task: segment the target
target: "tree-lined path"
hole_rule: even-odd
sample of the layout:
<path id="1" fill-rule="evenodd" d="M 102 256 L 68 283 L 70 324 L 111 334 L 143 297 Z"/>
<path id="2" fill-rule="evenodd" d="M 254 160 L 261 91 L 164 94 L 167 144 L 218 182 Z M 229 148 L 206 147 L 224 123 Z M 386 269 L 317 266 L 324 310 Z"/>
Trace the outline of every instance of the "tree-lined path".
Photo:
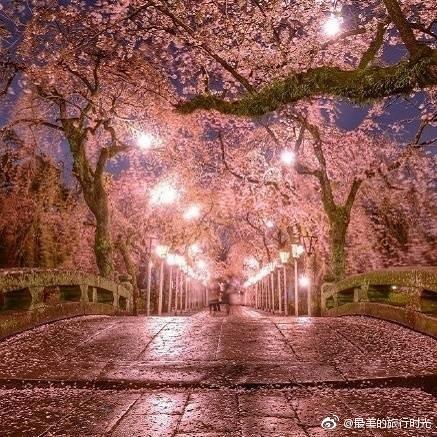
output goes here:
<path id="1" fill-rule="evenodd" d="M 323 318 L 295 318 L 271 317 L 244 307 L 241 316 L 209 316 L 205 311 L 192 316 L 159 318 L 89 316 L 49 324 L 10 338 L 0 344 L 1 410 L 2 436 L 30 435 L 199 436 L 291 436 L 354 435 L 353 431 L 340 426 L 334 431 L 324 431 L 319 424 L 324 417 L 335 414 L 343 421 L 348 418 L 426 418 L 435 424 L 433 429 L 361 430 L 360 435 L 402 436 L 433 435 L 437 421 L 435 391 L 437 384 L 437 340 L 392 323 L 363 317 Z"/>

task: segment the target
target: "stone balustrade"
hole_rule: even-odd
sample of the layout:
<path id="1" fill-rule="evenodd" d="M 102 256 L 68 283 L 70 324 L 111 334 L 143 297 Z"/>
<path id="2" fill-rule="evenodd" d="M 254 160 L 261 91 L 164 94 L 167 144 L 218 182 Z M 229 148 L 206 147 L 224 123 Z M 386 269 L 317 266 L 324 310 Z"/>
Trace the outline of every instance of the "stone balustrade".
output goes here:
<path id="1" fill-rule="evenodd" d="M 336 283 L 326 283 L 322 285 L 321 302 L 322 316 L 365 315 L 393 321 L 429 335 L 437 336 L 437 267 L 402 267 L 375 271 L 352 276 Z"/>
<path id="2" fill-rule="evenodd" d="M 91 314 L 102 314 L 106 315 L 123 314 L 130 314 L 132 310 L 132 287 L 130 283 L 118 283 L 99 276 L 80 272 L 51 269 L 29 269 L 14 269 L 0 270 L 0 339 L 21 331 L 49 322 L 65 318 Z"/>

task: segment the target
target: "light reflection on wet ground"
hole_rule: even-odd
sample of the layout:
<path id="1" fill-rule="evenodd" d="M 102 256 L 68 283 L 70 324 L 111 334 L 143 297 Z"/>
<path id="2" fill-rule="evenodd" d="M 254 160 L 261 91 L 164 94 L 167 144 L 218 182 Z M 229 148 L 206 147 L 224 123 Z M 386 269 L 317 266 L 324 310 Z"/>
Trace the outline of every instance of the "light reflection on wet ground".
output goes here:
<path id="1" fill-rule="evenodd" d="M 210 316 L 204 312 L 191 317 L 147 318 L 121 318 L 89 317 L 51 324 L 12 338 L 0 344 L 0 436 L 64 435 L 69 436 L 93 435 L 136 436 L 291 436 L 356 435 L 350 430 L 324 431 L 319 424 L 326 415 L 335 414 L 341 418 L 368 417 L 425 417 L 434 422 L 434 430 L 360 430 L 359 435 L 404 436 L 437 435 L 437 405 L 435 396 L 437 376 L 437 340 L 413 332 L 394 324 L 367 318 L 301 319 L 266 316 L 245 308 L 239 317 Z"/>

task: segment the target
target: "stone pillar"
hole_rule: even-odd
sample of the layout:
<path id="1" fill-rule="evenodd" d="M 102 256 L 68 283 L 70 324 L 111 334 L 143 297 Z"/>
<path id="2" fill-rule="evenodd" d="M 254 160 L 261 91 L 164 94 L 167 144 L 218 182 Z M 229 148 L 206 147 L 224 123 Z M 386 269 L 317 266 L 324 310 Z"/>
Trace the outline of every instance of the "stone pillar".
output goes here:
<path id="1" fill-rule="evenodd" d="M 369 283 L 366 281 L 362 283 L 360 289 L 358 290 L 359 296 L 359 302 L 367 302 L 369 301 L 368 296 Z"/>
<path id="2" fill-rule="evenodd" d="M 84 304 L 89 303 L 88 290 L 88 285 L 86 284 L 80 284 L 81 296 L 80 302 Z"/>
<path id="3" fill-rule="evenodd" d="M 119 310 L 119 298 L 118 287 L 117 289 L 113 291 L 113 306 L 115 310 Z M 130 305 L 129 301 L 131 300 L 129 298 L 128 300 L 128 306 Z M 127 308 L 129 312 L 132 309 L 128 308 Z"/>
<path id="4" fill-rule="evenodd" d="M 358 303 L 360 300 L 360 288 L 354 288 L 354 297 L 353 299 L 354 303 Z"/>
<path id="5" fill-rule="evenodd" d="M 97 303 L 98 301 L 97 289 L 96 287 L 92 287 L 92 301 L 93 303 Z"/>
<path id="6" fill-rule="evenodd" d="M 32 299 L 31 304 L 29 309 L 32 310 L 45 307 L 44 298 L 44 293 L 45 287 L 41 286 L 36 286 L 34 287 L 29 287 L 29 291 L 31 295 Z"/>
<path id="7" fill-rule="evenodd" d="M 327 304 L 326 306 L 327 300 L 327 295 L 331 293 L 331 288 L 335 286 L 333 283 L 323 283 L 321 287 L 321 311 L 323 316 L 325 314 L 324 313 L 327 309 Z M 334 300 L 334 306 L 337 306 L 338 302 L 337 293 L 335 292 L 332 296 Z"/>

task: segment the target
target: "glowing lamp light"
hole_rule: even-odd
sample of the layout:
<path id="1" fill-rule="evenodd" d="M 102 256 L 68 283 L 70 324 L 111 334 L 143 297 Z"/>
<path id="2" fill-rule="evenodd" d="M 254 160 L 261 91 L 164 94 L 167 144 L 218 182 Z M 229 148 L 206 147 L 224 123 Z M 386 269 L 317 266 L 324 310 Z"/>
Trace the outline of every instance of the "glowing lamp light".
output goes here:
<path id="1" fill-rule="evenodd" d="M 186 261 L 184 257 L 180 255 L 175 255 L 174 260 L 175 260 L 175 264 L 180 267 L 184 267 L 186 265 Z"/>
<path id="2" fill-rule="evenodd" d="M 310 284 L 310 280 L 308 276 L 304 275 L 303 275 L 299 277 L 299 285 L 303 287 L 308 287 Z"/>
<path id="3" fill-rule="evenodd" d="M 291 165 L 294 163 L 295 159 L 295 154 L 293 151 L 286 149 L 282 151 L 281 156 L 281 162 L 285 165 Z"/>
<path id="4" fill-rule="evenodd" d="M 303 245 L 299 244 L 292 244 L 292 254 L 293 258 L 299 258 L 305 251 Z"/>
<path id="5" fill-rule="evenodd" d="M 252 257 L 249 257 L 245 259 L 244 263 L 248 268 L 253 269 L 257 269 L 259 266 L 259 264 L 256 258 Z"/>
<path id="6" fill-rule="evenodd" d="M 201 253 L 201 249 L 199 245 L 200 244 L 194 243 L 189 247 L 189 251 L 192 256 L 193 254 L 193 256 L 198 254 Z"/>
<path id="7" fill-rule="evenodd" d="M 200 217 L 201 212 L 200 207 L 196 205 L 192 205 L 186 210 L 184 214 L 184 218 L 187 220 L 192 220 Z"/>
<path id="8" fill-rule="evenodd" d="M 342 20 L 341 17 L 336 16 L 333 14 L 331 14 L 327 21 L 324 23 L 323 28 L 324 32 L 326 35 L 331 37 L 336 35 L 340 32 L 341 28 L 341 24 Z"/>
<path id="9" fill-rule="evenodd" d="M 140 148 L 144 150 L 148 150 L 152 147 L 156 140 L 154 136 L 152 134 L 144 132 L 141 132 L 137 137 L 137 143 Z"/>
<path id="10" fill-rule="evenodd" d="M 174 187 L 167 183 L 162 183 L 153 188 L 151 192 L 151 202 L 154 204 L 166 204 L 166 205 L 174 203 L 178 197 L 178 191 Z"/>
<path id="11" fill-rule="evenodd" d="M 275 224 L 272 220 L 266 220 L 265 223 L 266 227 L 272 229 L 270 228 L 274 228 Z"/>
<path id="12" fill-rule="evenodd" d="M 171 253 L 167 255 L 166 260 L 168 265 L 171 266 L 176 266 L 177 264 L 177 255 Z"/>
<path id="13" fill-rule="evenodd" d="M 288 261 L 290 257 L 290 252 L 286 250 L 281 250 L 279 253 L 280 259 L 282 264 L 287 264 Z"/>
<path id="14" fill-rule="evenodd" d="M 158 245 L 155 250 L 156 254 L 161 258 L 165 258 L 167 255 L 169 251 L 169 247 L 165 245 Z"/>
<path id="15" fill-rule="evenodd" d="M 207 267 L 207 265 L 205 261 L 204 260 L 200 260 L 196 262 L 196 267 L 200 270 L 205 270 Z"/>

